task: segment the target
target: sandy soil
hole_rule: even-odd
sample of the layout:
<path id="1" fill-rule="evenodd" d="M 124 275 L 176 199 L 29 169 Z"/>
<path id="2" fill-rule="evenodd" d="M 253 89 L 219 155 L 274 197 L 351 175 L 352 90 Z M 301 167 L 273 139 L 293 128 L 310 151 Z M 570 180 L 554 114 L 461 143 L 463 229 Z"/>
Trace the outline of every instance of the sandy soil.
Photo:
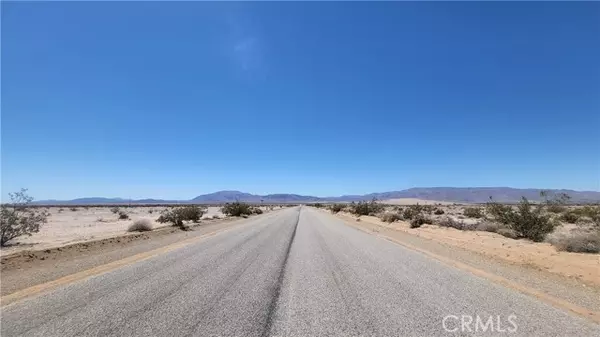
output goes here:
<path id="1" fill-rule="evenodd" d="M 25 236 L 14 239 L 11 246 L 2 248 L 0 254 L 2 256 L 26 250 L 40 250 L 58 247 L 74 243 L 120 236 L 127 233 L 127 229 L 136 219 L 147 219 L 151 221 L 154 229 L 170 225 L 155 222 L 165 207 L 125 207 L 119 208 L 129 214 L 130 220 L 119 220 L 117 214 L 113 214 L 110 207 L 77 207 L 73 212 L 70 207 L 51 207 L 47 210 L 51 213 L 47 223 L 42 226 L 39 232 L 29 236 Z M 207 211 L 203 218 L 224 217 L 220 211 L 220 207 L 208 207 Z"/>
<path id="2" fill-rule="evenodd" d="M 560 252 L 549 243 L 537 243 L 526 240 L 514 240 L 495 233 L 476 231 L 463 231 L 452 228 L 442 227 L 434 225 L 424 225 L 419 228 L 410 228 L 409 223 L 404 221 L 400 221 L 392 223 L 386 223 L 374 216 L 361 216 L 361 222 L 383 227 L 407 233 L 488 256 L 500 259 L 510 263 L 522 265 L 556 274 L 570 278 L 574 278 L 591 285 L 600 286 L 600 256 L 596 254 L 591 254 Z M 345 218 L 355 217 L 347 213 L 338 215 Z"/>

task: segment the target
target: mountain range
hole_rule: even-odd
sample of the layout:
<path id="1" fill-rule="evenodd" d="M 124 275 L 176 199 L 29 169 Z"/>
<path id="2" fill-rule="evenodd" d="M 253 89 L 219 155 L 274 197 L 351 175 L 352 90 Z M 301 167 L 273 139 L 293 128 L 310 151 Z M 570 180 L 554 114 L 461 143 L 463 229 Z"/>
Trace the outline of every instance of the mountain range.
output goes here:
<path id="1" fill-rule="evenodd" d="M 100 204 L 157 204 L 180 203 L 216 204 L 236 201 L 237 200 L 250 203 L 298 203 L 321 202 L 347 202 L 376 199 L 381 200 L 406 198 L 463 203 L 480 203 L 487 202 L 491 196 L 495 201 L 510 203 L 518 202 L 523 197 L 533 201 L 540 201 L 540 189 L 520 189 L 504 187 L 469 187 L 465 188 L 451 187 L 431 187 L 429 188 L 412 188 L 404 190 L 360 195 L 347 195 L 332 197 L 321 197 L 292 194 L 280 194 L 258 195 L 236 191 L 222 191 L 201 195 L 189 200 L 176 200 L 144 199 L 132 200 L 121 198 L 88 197 L 69 200 L 46 200 L 36 201 L 35 204 L 71 205 Z M 560 189 L 562 190 L 546 190 L 551 195 L 559 193 L 565 193 L 569 195 L 573 203 L 600 202 L 600 192 L 594 191 L 577 191 Z"/>

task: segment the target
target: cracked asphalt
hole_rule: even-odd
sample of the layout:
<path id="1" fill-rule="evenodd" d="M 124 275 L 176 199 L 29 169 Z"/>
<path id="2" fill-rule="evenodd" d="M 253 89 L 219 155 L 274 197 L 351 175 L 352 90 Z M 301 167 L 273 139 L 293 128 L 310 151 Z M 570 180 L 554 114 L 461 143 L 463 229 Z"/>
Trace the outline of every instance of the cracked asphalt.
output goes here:
<path id="1" fill-rule="evenodd" d="M 248 219 L 249 225 L 237 227 L 176 250 L 78 282 L 63 286 L 43 295 L 16 302 L 1 308 L 1 336 L 471 336 L 600 336 L 600 326 L 589 321 L 487 280 L 448 266 L 419 253 L 352 228 L 332 216 L 307 207 L 297 207 L 282 210 L 260 220 Z"/>

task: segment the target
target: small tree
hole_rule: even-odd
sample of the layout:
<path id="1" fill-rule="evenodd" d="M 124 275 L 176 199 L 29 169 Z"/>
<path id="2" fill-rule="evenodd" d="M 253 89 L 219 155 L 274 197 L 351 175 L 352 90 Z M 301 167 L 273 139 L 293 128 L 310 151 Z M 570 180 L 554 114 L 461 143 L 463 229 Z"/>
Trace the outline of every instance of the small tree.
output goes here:
<path id="1" fill-rule="evenodd" d="M 2 204 L 0 214 L 0 246 L 5 246 L 10 240 L 23 235 L 31 235 L 38 232 L 41 225 L 47 222 L 47 218 L 50 214 L 46 211 L 42 209 L 38 209 L 28 206 L 33 201 L 33 197 L 27 195 L 27 189 L 22 189 L 19 192 L 9 193 L 10 203 L 6 204 Z"/>

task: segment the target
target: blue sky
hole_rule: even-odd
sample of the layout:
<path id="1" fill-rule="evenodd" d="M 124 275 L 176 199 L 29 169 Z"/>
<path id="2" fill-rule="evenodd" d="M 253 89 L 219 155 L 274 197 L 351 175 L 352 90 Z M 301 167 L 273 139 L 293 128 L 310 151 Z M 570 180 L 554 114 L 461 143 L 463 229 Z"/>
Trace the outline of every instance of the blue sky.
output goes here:
<path id="1" fill-rule="evenodd" d="M 600 3 L 430 3 L 393 2 L 379 3 L 263 3 L 73 2 L 65 3 L 2 3 L 2 195 L 26 186 L 37 199 L 95 196 L 145 197 L 186 199 L 204 193 L 231 188 L 253 193 L 285 192 L 325 196 L 395 190 L 420 186 L 503 186 L 600 190 Z"/>

